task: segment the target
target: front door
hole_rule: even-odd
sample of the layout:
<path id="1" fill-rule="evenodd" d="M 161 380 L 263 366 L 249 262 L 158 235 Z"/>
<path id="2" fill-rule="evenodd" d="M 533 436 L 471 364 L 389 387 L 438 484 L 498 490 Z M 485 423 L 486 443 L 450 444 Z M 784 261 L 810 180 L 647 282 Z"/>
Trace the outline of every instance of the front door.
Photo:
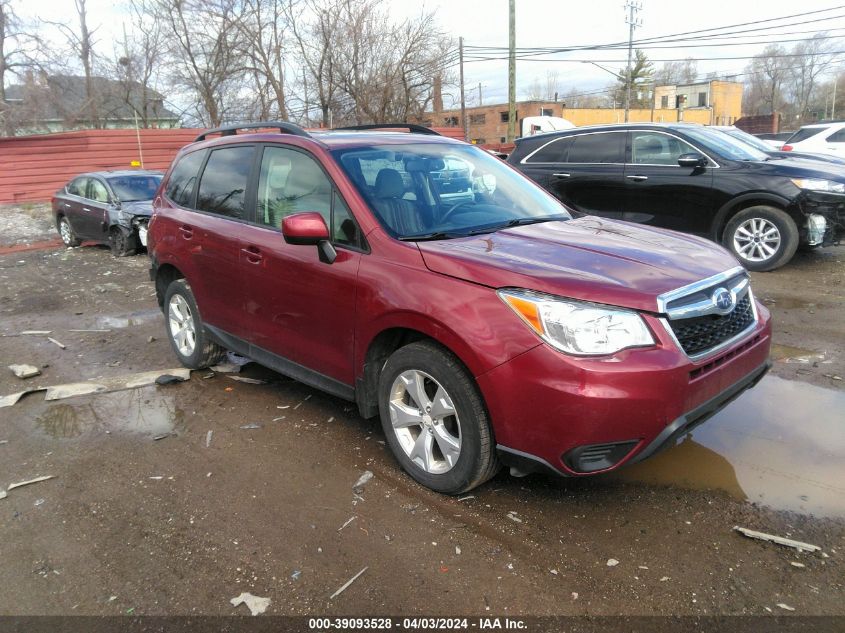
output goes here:
<path id="1" fill-rule="evenodd" d="M 660 131 L 645 130 L 630 132 L 631 137 L 629 159 L 625 166 L 625 190 L 622 219 L 680 231 L 705 235 L 709 231 L 716 206 L 716 197 L 712 186 L 714 166 L 692 168 L 678 166 L 678 160 L 681 155 L 702 152 L 678 137 Z"/>
<path id="2" fill-rule="evenodd" d="M 256 190 L 256 223 L 247 228 L 240 260 L 245 280 L 245 311 L 250 324 L 250 342 L 256 347 L 346 385 L 354 383 L 353 360 L 354 324 L 358 269 L 362 252 L 363 238 L 349 208 L 317 161 L 304 151 L 290 147 L 269 145 L 264 148 Z M 306 211 L 319 212 L 330 229 L 337 256 L 332 264 L 320 262 L 317 247 L 286 244 L 280 230 L 282 219 L 287 215 Z"/>

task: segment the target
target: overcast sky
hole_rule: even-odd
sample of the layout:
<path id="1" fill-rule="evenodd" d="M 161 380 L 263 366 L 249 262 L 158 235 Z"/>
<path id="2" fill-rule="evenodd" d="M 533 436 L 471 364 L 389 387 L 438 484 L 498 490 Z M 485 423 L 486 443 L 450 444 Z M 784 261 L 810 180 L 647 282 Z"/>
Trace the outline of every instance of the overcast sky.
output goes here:
<path id="1" fill-rule="evenodd" d="M 640 0 L 642 7 L 636 17 L 642 22 L 635 32 L 635 40 L 804 14 L 784 20 L 738 27 L 734 31 L 762 26 L 783 26 L 723 40 L 719 44 L 755 41 L 753 45 L 653 48 L 645 50 L 650 59 L 737 57 L 757 54 L 771 41 L 806 38 L 816 31 L 830 30 L 832 35 L 845 35 L 845 5 L 815 0 L 771 0 L 760 2 L 746 0 L 694 2 L 675 0 Z M 627 41 L 628 30 L 624 0 L 516 0 L 517 47 L 566 47 Z M 508 0 L 385 0 L 393 17 L 412 16 L 424 9 L 434 10 L 442 27 L 456 38 L 463 35 L 466 46 L 508 46 Z M 557 70 L 561 95 L 573 88 L 585 91 L 601 89 L 614 80 L 611 74 L 587 63 L 571 62 L 519 61 L 517 67 L 518 97 L 526 97 L 535 79 L 544 84 L 547 71 Z M 464 67 L 468 101 L 477 103 L 479 81 L 485 103 L 503 102 L 507 94 L 507 60 L 493 61 L 468 61 Z M 111 0 L 88 0 L 90 25 L 99 27 L 97 49 L 104 54 L 112 51 L 112 38 L 121 32 L 124 16 L 120 2 Z M 26 0 L 19 5 L 23 13 L 38 13 L 73 25 L 76 20 L 72 0 Z M 593 60 L 616 73 L 625 68 L 626 50 L 571 52 L 555 56 L 544 54 L 541 59 Z M 747 59 L 698 61 L 698 72 L 741 73 L 748 63 Z M 845 39 L 836 40 L 835 50 L 845 50 Z M 791 47 L 795 42 L 785 42 L 784 46 Z"/>

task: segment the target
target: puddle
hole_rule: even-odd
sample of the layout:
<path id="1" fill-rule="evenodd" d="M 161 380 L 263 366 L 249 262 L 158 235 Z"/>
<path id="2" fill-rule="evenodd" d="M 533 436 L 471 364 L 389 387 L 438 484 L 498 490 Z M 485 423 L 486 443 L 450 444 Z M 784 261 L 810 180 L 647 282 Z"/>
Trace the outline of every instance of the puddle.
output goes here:
<path id="1" fill-rule="evenodd" d="M 610 476 L 623 480 L 674 485 L 694 489 L 719 489 L 740 500 L 754 501 L 778 509 L 822 516 L 845 517 L 845 478 L 842 464 L 845 457 L 845 392 L 825 389 L 768 375 L 755 387 L 690 434 L 675 447 L 639 464 L 626 468 Z"/>
<path id="2" fill-rule="evenodd" d="M 182 430 L 184 426 L 184 413 L 175 403 L 173 396 L 159 393 L 154 387 L 95 395 L 89 398 L 57 403 L 46 402 L 34 416 L 35 426 L 40 432 L 57 439 L 70 439 L 93 435 L 101 435 L 107 433 L 126 433 L 155 436 Z"/>
<path id="3" fill-rule="evenodd" d="M 137 311 L 127 315 L 117 316 L 105 316 L 97 317 L 96 321 L 97 327 L 107 329 L 121 329 L 129 327 L 157 321 L 162 319 L 162 312 L 157 309 L 151 309 L 149 310 Z"/>
<path id="4" fill-rule="evenodd" d="M 807 363 L 824 359 L 825 355 L 824 353 L 792 346 L 777 344 L 772 344 L 770 355 L 773 361 L 784 361 L 788 363 Z"/>

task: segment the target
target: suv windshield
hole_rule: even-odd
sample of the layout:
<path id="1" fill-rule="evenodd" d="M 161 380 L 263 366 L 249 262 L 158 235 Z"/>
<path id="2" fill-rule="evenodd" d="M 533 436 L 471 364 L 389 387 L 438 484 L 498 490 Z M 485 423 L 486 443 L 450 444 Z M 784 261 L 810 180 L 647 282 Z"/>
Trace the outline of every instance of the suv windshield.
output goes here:
<path id="1" fill-rule="evenodd" d="M 479 148 L 467 145 L 422 143 L 372 145 L 333 151 L 333 155 L 366 200 L 381 224 L 395 237 L 408 240 L 427 239 L 445 239 L 495 231 L 507 227 L 546 221 L 570 219 L 571 215 L 561 203 L 499 160 Z"/>
<path id="2" fill-rule="evenodd" d="M 724 129 L 718 129 L 733 138 L 745 143 L 763 152 L 767 153 L 774 150 L 774 148 L 755 136 L 744 131 L 738 128 L 728 128 Z"/>
<path id="3" fill-rule="evenodd" d="M 151 174 L 149 175 L 139 175 L 112 177 L 108 179 L 109 184 L 116 195 L 121 202 L 130 202 L 152 200 L 163 177 L 157 174 Z"/>
<path id="4" fill-rule="evenodd" d="M 742 161 L 764 161 L 770 156 L 748 144 L 720 131 L 695 128 L 690 127 L 683 130 L 686 135 L 697 141 L 711 151 L 724 158 Z"/>

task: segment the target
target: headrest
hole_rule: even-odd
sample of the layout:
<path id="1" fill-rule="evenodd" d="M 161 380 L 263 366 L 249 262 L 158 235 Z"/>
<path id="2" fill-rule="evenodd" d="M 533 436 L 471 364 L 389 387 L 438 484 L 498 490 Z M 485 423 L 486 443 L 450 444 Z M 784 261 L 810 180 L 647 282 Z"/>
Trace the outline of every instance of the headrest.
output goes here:
<path id="1" fill-rule="evenodd" d="M 397 170 L 391 169 L 382 169 L 377 176 L 375 184 L 375 196 L 379 198 L 400 198 L 404 193 L 404 184 L 401 175 Z"/>

